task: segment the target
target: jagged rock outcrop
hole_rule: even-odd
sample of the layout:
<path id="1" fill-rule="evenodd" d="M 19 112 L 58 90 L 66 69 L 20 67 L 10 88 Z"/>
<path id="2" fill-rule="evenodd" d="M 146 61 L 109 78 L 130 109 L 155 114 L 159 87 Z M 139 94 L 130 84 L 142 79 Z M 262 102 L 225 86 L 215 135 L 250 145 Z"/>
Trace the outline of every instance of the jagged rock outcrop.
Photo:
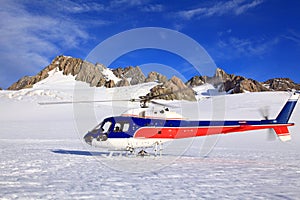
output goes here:
<path id="1" fill-rule="evenodd" d="M 240 76 L 236 76 L 232 78 L 234 79 L 229 79 L 223 83 L 223 87 L 222 89 L 228 93 L 234 94 L 239 93 L 243 93 L 247 91 L 250 92 L 255 92 L 268 91 L 268 89 L 262 85 L 262 84 L 257 81 Z"/>
<path id="2" fill-rule="evenodd" d="M 130 86 L 130 85 L 129 81 L 125 78 L 121 79 L 117 84 L 117 88 L 118 87 Z"/>
<path id="3" fill-rule="evenodd" d="M 101 68 L 103 69 L 104 66 L 98 64 L 96 66 L 90 63 L 78 58 L 74 58 L 66 56 L 61 55 L 56 57 L 51 63 L 35 76 L 26 76 L 22 78 L 8 88 L 8 90 L 18 90 L 26 88 L 30 88 L 36 83 L 48 77 L 48 72 L 52 71 L 53 69 L 57 68 L 65 75 L 73 75 L 77 81 L 81 81 L 86 82 L 90 84 L 90 86 L 95 86 L 99 87 L 105 85 L 106 81 L 101 72 Z M 113 84 L 108 84 L 111 85 Z"/>
<path id="4" fill-rule="evenodd" d="M 113 80 L 109 80 L 105 82 L 104 86 L 107 88 L 112 88 L 116 86 L 115 82 Z"/>
<path id="5" fill-rule="evenodd" d="M 206 83 L 207 80 L 202 76 L 195 76 L 193 77 L 188 81 L 186 83 L 187 86 L 192 87 L 200 86 Z"/>
<path id="6" fill-rule="evenodd" d="M 128 66 L 130 67 L 123 68 L 125 69 L 119 68 L 112 70 L 115 76 L 122 79 L 130 79 L 130 84 L 133 85 L 144 83 L 146 78 L 142 71 L 138 66 L 134 67 L 132 66 Z"/>
<path id="7" fill-rule="evenodd" d="M 59 56 L 57 57 L 56 57 L 50 65 L 50 66 L 52 65 L 54 66 L 50 68 L 53 68 L 58 67 L 60 71 L 62 71 L 64 75 L 68 75 L 70 74 L 74 76 L 78 74 L 80 72 L 82 64 L 84 63 L 84 61 L 78 58 L 75 58 L 63 56 Z"/>
<path id="8" fill-rule="evenodd" d="M 128 71 L 124 74 L 124 78 L 131 78 L 130 84 L 133 85 L 144 83 L 144 82 L 146 78 L 145 76 L 139 67 L 130 67 Z"/>
<path id="9" fill-rule="evenodd" d="M 286 91 L 294 89 L 296 90 L 300 90 L 300 84 L 297 84 L 292 80 L 288 78 L 273 78 L 275 79 L 270 79 L 264 82 L 263 84 L 268 88 L 271 90 L 280 91 Z"/>
<path id="10" fill-rule="evenodd" d="M 215 87 L 219 87 L 217 86 L 221 85 L 228 80 L 232 80 L 234 77 L 234 75 L 227 74 L 225 71 L 219 68 L 217 68 L 215 73 L 213 77 L 203 76 L 196 76 L 192 77 L 189 81 L 186 82 L 186 85 L 193 87 L 202 85 L 206 83 L 208 83 L 214 85 Z"/>
<path id="11" fill-rule="evenodd" d="M 154 96 L 163 95 L 159 97 L 160 99 L 171 100 L 176 100 L 174 99 L 181 100 L 196 101 L 195 94 L 195 92 L 190 88 L 185 85 L 182 81 L 182 80 L 175 76 L 174 76 L 169 80 L 164 83 L 164 84 L 153 87 L 150 92 L 147 96 Z"/>
<path id="12" fill-rule="evenodd" d="M 82 81 L 90 84 L 90 86 L 103 86 L 103 84 L 102 84 L 105 80 L 105 79 L 99 68 L 92 64 L 87 62 L 83 62 L 81 65 L 81 67 L 75 79 L 75 80 L 80 81 Z"/>
<path id="13" fill-rule="evenodd" d="M 251 92 L 255 92 L 268 91 L 269 89 L 267 88 L 261 83 L 252 79 L 248 79 L 244 77 L 231 74 L 227 74 L 223 69 L 217 68 L 215 73 L 213 77 L 201 76 L 196 76 L 191 78 L 186 84 L 187 85 L 193 87 L 205 84 L 206 83 L 212 84 L 214 87 L 218 88 L 220 92 L 225 91 L 225 92 L 233 94 L 238 93 L 242 93 L 247 91 Z"/>
<path id="14" fill-rule="evenodd" d="M 145 82 L 156 82 L 163 83 L 167 82 L 167 77 L 159 73 L 155 72 L 150 72 L 145 80 Z"/>
<path id="15" fill-rule="evenodd" d="M 63 71 L 63 74 L 67 75 L 71 73 L 73 76 L 79 71 L 78 69 L 81 65 L 83 61 L 81 59 L 68 57 L 64 56 L 57 56 L 51 63 L 51 64 L 46 67 L 36 75 L 34 76 L 24 76 L 24 77 L 20 79 L 9 87 L 8 90 L 18 90 L 27 88 L 31 88 L 34 84 L 48 77 L 48 72 L 52 71 L 53 69 L 57 68 L 61 71 Z"/>
<path id="16" fill-rule="evenodd" d="M 9 88 L 8 86 L 8 90 L 18 90 L 33 87 L 31 86 L 35 83 L 34 81 L 35 79 L 33 77 L 25 76 L 24 77 L 20 79 L 17 82 L 13 83 Z"/>

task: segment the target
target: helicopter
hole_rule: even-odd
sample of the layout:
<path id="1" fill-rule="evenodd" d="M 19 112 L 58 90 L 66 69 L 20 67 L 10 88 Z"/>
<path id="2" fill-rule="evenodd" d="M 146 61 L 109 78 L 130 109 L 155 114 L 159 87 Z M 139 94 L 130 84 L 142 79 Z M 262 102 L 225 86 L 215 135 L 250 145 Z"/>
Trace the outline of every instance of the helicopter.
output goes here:
<path id="1" fill-rule="evenodd" d="M 214 121 L 204 120 L 198 121 L 185 118 L 179 114 L 170 110 L 167 105 L 158 102 L 154 100 L 162 95 L 150 96 L 142 96 L 137 99 L 133 99 L 127 100 L 133 102 L 140 101 L 140 108 L 131 110 L 118 116 L 111 116 L 106 118 L 83 137 L 84 141 L 89 145 L 102 148 L 106 148 L 111 151 L 124 151 L 134 153 L 136 149 L 142 149 L 137 155 L 145 155 L 145 148 L 153 147 L 157 156 L 158 151 L 162 155 L 162 145 L 167 142 L 187 138 L 199 137 L 220 134 L 227 134 L 232 133 L 266 129 L 273 130 L 281 141 L 285 142 L 291 140 L 291 136 L 289 132 L 288 127 L 294 126 L 294 123 L 290 123 L 289 120 L 299 99 L 299 92 L 293 91 L 291 95 L 275 119 L 269 119 L 265 115 L 263 120 L 232 120 Z M 163 109 L 147 109 L 150 103 L 163 106 Z"/>

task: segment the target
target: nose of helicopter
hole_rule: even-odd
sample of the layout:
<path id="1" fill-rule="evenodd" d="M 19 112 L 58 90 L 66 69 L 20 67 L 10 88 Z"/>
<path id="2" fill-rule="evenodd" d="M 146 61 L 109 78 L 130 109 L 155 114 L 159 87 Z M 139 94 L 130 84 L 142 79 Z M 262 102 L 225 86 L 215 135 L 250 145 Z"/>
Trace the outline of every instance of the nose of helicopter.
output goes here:
<path id="1" fill-rule="evenodd" d="M 84 137 L 85 142 L 90 145 L 92 144 L 93 137 L 91 133 L 89 131 Z"/>

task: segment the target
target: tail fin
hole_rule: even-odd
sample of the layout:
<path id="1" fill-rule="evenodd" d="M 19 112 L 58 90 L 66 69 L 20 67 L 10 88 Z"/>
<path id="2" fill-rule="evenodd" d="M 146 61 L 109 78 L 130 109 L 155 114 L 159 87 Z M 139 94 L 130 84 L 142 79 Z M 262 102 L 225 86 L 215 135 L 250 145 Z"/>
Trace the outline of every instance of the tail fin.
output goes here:
<path id="1" fill-rule="evenodd" d="M 298 100 L 299 100 L 299 93 L 293 93 L 293 95 L 289 98 L 287 102 L 279 114 L 276 119 L 277 123 L 283 124 L 287 124 L 291 116 L 296 105 Z"/>
<path id="2" fill-rule="evenodd" d="M 288 129 L 288 126 L 291 126 L 295 124 L 288 124 L 288 122 L 299 99 L 300 94 L 295 92 L 288 100 L 279 114 L 276 119 L 276 122 L 279 124 L 286 124 L 282 126 L 278 126 L 273 128 L 275 132 L 281 141 L 285 142 L 291 140 L 291 136 Z"/>

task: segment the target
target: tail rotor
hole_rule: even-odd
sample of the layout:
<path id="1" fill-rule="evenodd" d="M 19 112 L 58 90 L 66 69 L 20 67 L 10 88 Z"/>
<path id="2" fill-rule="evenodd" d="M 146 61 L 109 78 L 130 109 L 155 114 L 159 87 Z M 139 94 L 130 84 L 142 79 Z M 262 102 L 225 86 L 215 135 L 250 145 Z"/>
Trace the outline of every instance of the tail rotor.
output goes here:
<path id="1" fill-rule="evenodd" d="M 264 120 L 269 120 L 270 111 L 270 107 L 269 106 L 265 106 L 261 108 L 260 107 L 259 111 L 261 115 Z M 275 141 L 277 139 L 276 134 L 272 128 L 268 128 L 270 129 L 267 129 L 267 135 L 266 137 L 267 141 Z"/>

